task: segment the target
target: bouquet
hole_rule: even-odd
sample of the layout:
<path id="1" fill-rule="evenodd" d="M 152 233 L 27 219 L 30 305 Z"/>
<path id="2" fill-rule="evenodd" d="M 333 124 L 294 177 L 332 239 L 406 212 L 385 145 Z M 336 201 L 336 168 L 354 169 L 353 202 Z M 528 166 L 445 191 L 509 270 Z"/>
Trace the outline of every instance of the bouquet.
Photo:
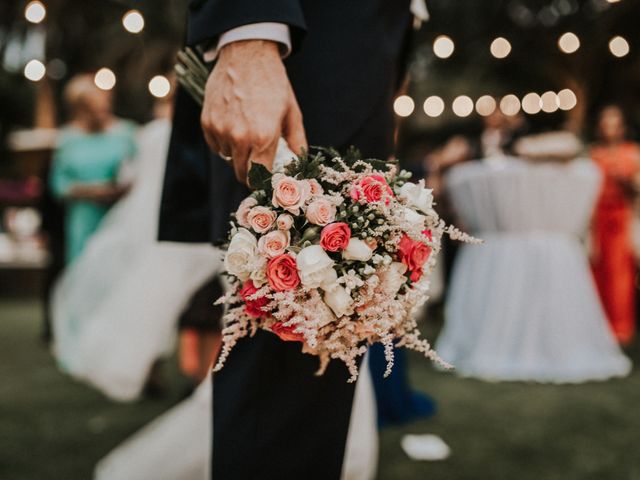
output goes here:
<path id="1" fill-rule="evenodd" d="M 362 158 L 354 148 L 342 156 L 334 150 L 321 148 L 301 156 L 283 153 L 283 140 L 272 172 L 255 163 L 249 170 L 249 183 L 254 192 L 242 202 L 233 216 L 224 263 L 231 289 L 216 303 L 229 305 L 224 318 L 223 347 L 214 371 L 220 371 L 237 341 L 261 329 L 270 331 L 284 341 L 300 342 L 304 352 L 319 356 L 319 375 L 325 370 L 331 359 L 343 360 L 350 373 L 350 382 L 358 377 L 358 358 L 365 354 L 370 344 L 382 342 L 387 362 L 386 376 L 392 371 L 394 346 L 402 346 L 421 352 L 427 357 L 447 367 L 419 332 L 413 312 L 426 301 L 430 275 L 444 234 L 469 243 L 477 240 L 444 223 L 434 209 L 432 193 L 423 183 L 410 183 L 410 173 L 399 169 L 396 162 Z M 207 71 L 192 51 L 181 52 L 178 70 L 179 81 L 201 103 Z"/>

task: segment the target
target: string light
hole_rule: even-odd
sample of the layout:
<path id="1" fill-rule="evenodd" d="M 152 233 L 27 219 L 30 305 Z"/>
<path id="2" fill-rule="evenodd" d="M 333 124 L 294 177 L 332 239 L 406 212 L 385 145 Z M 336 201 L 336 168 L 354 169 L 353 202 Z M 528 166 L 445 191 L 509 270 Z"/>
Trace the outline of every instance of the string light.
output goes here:
<path id="1" fill-rule="evenodd" d="M 506 38 L 502 37 L 497 37 L 499 38 L 494 39 L 490 47 L 490 52 L 495 58 L 502 59 L 506 57 L 510 54 L 512 48 L 510 42 Z"/>
<path id="2" fill-rule="evenodd" d="M 94 81 L 95 85 L 99 88 L 103 90 L 109 90 L 113 89 L 116 83 L 116 77 L 113 71 L 107 68 L 102 68 L 95 74 Z"/>
<path id="3" fill-rule="evenodd" d="M 415 104 L 412 98 L 406 95 L 401 95 L 395 99 L 393 107 L 396 114 L 401 117 L 407 117 L 413 113 L 415 106 Z"/>
<path id="4" fill-rule="evenodd" d="M 438 117 L 443 113 L 445 108 L 445 104 L 442 98 L 438 96 L 430 96 L 424 101 L 423 108 L 425 114 L 431 117 Z"/>
<path id="5" fill-rule="evenodd" d="M 475 107 L 477 113 L 482 116 L 488 116 L 494 113 L 496 109 L 497 105 L 496 101 L 493 97 L 488 95 L 484 95 L 479 98 L 476 102 Z"/>
<path id="6" fill-rule="evenodd" d="M 45 19 L 46 15 L 46 9 L 43 3 L 37 0 L 35 0 L 28 3 L 25 9 L 24 13 L 26 20 L 32 23 L 36 24 L 40 23 Z"/>
<path id="7" fill-rule="evenodd" d="M 525 95 L 522 100 L 522 108 L 525 113 L 530 114 L 536 114 L 540 112 L 542 108 L 542 101 L 540 97 L 537 93 L 531 92 Z"/>
<path id="8" fill-rule="evenodd" d="M 521 106 L 520 101 L 516 95 L 510 94 L 503 97 L 500 102 L 500 109 L 502 113 L 508 116 L 514 116 L 520 112 Z"/>
<path id="9" fill-rule="evenodd" d="M 164 98 L 170 93 L 171 89 L 171 85 L 169 81 L 166 77 L 161 75 L 153 76 L 148 85 L 149 92 L 156 98 Z"/>
<path id="10" fill-rule="evenodd" d="M 30 61 L 25 65 L 24 72 L 24 76 L 29 80 L 35 82 L 39 81 L 45 76 L 46 72 L 46 68 L 44 64 L 40 61 L 35 59 Z"/>
<path id="11" fill-rule="evenodd" d="M 611 39 L 609 43 L 609 49 L 612 54 L 618 58 L 626 56 L 630 52 L 630 47 L 628 41 L 624 38 L 620 36 L 616 36 Z"/>
<path id="12" fill-rule="evenodd" d="M 561 110 L 566 111 L 573 109 L 577 104 L 577 98 L 574 92 L 568 88 L 560 91 L 557 96 L 558 101 L 558 105 Z"/>
<path id="13" fill-rule="evenodd" d="M 467 117 L 472 113 L 474 108 L 474 104 L 471 98 L 465 95 L 461 95 L 454 99 L 452 105 L 452 109 L 455 115 L 459 117 Z"/>
<path id="14" fill-rule="evenodd" d="M 542 111 L 548 113 L 552 113 L 558 110 L 559 106 L 559 101 L 558 97 L 555 92 L 551 91 L 547 91 L 541 95 Z"/>
<path id="15" fill-rule="evenodd" d="M 452 39 L 445 35 L 439 35 L 434 41 L 433 46 L 433 50 L 435 55 L 440 58 L 445 59 L 451 56 L 455 49 L 455 45 Z"/>
<path id="16" fill-rule="evenodd" d="M 576 52 L 580 47 L 580 41 L 576 34 L 571 32 L 567 32 L 560 37 L 558 41 L 558 45 L 561 51 L 565 53 L 570 54 Z"/>
<path id="17" fill-rule="evenodd" d="M 122 23 L 125 29 L 129 32 L 135 34 L 141 32 L 144 28 L 145 23 L 144 18 L 140 12 L 136 10 L 130 10 L 125 13 L 122 19 Z"/>

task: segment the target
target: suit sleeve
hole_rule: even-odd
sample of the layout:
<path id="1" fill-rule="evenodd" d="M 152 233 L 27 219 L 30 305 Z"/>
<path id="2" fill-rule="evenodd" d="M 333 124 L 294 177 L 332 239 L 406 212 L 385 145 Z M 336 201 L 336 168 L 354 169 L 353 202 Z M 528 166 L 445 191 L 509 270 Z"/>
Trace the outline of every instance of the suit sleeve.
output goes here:
<path id="1" fill-rule="evenodd" d="M 299 46 L 306 28 L 300 0 L 192 0 L 189 5 L 189 21 L 187 39 L 187 45 L 194 46 L 216 42 L 220 35 L 232 29 L 245 25 L 266 22 L 282 23 L 289 26 L 291 34 L 293 52 Z"/>

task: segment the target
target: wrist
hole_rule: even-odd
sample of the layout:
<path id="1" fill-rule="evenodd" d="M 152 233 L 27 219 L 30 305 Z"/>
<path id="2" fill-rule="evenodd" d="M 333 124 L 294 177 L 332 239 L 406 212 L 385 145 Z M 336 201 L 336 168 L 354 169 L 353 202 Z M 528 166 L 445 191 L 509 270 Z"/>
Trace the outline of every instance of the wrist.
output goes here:
<path id="1" fill-rule="evenodd" d="M 220 61 L 224 61 L 229 58 L 237 56 L 241 56 L 245 58 L 258 54 L 268 56 L 272 56 L 280 60 L 281 60 L 279 45 L 277 42 L 269 40 L 255 39 L 243 40 L 233 42 L 225 45 L 220 49 L 219 56 Z"/>

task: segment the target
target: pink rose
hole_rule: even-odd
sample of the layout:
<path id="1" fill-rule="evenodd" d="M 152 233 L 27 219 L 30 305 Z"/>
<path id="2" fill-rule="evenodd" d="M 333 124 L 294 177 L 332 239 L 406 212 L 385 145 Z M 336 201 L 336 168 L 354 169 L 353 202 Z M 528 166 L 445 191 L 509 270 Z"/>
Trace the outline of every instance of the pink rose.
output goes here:
<path id="1" fill-rule="evenodd" d="M 317 180 L 313 179 L 306 180 L 310 188 L 310 191 L 311 195 L 315 196 L 322 195 L 324 192 L 322 187 Z"/>
<path id="2" fill-rule="evenodd" d="M 256 199 L 252 197 L 248 197 L 243 200 L 240 204 L 238 209 L 236 213 L 236 218 L 239 225 L 246 228 L 250 228 L 248 220 L 248 216 L 250 209 L 258 203 Z"/>
<path id="3" fill-rule="evenodd" d="M 261 206 L 257 206 L 250 209 L 247 216 L 247 220 L 251 228 L 258 233 L 264 233 L 272 229 L 276 219 L 276 213 L 267 207 Z"/>
<path id="4" fill-rule="evenodd" d="M 277 225 L 278 229 L 283 230 L 289 230 L 292 228 L 293 224 L 294 221 L 292 216 L 288 214 L 282 214 L 278 216 L 277 221 Z"/>
<path id="5" fill-rule="evenodd" d="M 303 334 L 293 332 L 295 331 L 296 326 L 284 326 L 282 322 L 275 322 L 271 327 L 272 332 L 276 334 L 281 340 L 286 341 L 304 341 L 304 337 Z"/>
<path id="6" fill-rule="evenodd" d="M 272 200 L 273 207 L 280 207 L 298 216 L 300 208 L 304 205 L 310 194 L 310 188 L 309 184 L 291 177 L 279 173 L 273 175 L 272 180 L 273 191 Z"/>
<path id="7" fill-rule="evenodd" d="M 260 238 L 258 242 L 258 250 L 264 255 L 271 258 L 284 254 L 286 249 L 290 244 L 290 235 L 288 231 L 276 230 L 268 233 Z"/>
<path id="8" fill-rule="evenodd" d="M 266 297 L 262 297 L 251 300 L 247 298 L 254 294 L 258 291 L 258 290 L 251 280 L 244 283 L 243 287 L 240 291 L 240 295 L 245 303 L 245 312 L 249 315 L 256 318 L 263 317 L 266 313 L 262 308 L 268 304 L 268 300 Z"/>
<path id="9" fill-rule="evenodd" d="M 361 179 L 351 190 L 351 196 L 355 201 L 359 200 L 362 191 L 367 202 L 377 202 L 385 198 L 386 203 L 389 203 L 389 198 L 394 196 L 392 191 L 385 178 L 380 175 L 370 175 Z"/>
<path id="10" fill-rule="evenodd" d="M 413 240 L 406 235 L 404 235 L 398 245 L 398 256 L 400 261 L 407 266 L 410 273 L 410 279 L 414 282 L 419 280 L 423 273 L 423 267 L 430 255 L 432 250 L 429 246 L 424 244 L 424 243 Z"/>
<path id="11" fill-rule="evenodd" d="M 295 289 L 300 283 L 300 279 L 298 275 L 297 267 L 295 259 L 291 256 L 287 254 L 283 254 L 271 259 L 268 263 L 266 275 L 269 285 L 276 291 L 286 291 Z"/>
<path id="12" fill-rule="evenodd" d="M 331 202 L 325 198 L 320 198 L 310 203 L 306 212 L 306 217 L 310 223 L 322 226 L 329 224 L 335 220 L 336 206 Z"/>
<path id="13" fill-rule="evenodd" d="M 351 237 L 351 232 L 349 227 L 346 223 L 339 222 L 335 223 L 332 223 L 324 227 L 321 232 L 320 245 L 324 250 L 332 252 L 338 252 L 344 250 L 347 246 Z"/>

